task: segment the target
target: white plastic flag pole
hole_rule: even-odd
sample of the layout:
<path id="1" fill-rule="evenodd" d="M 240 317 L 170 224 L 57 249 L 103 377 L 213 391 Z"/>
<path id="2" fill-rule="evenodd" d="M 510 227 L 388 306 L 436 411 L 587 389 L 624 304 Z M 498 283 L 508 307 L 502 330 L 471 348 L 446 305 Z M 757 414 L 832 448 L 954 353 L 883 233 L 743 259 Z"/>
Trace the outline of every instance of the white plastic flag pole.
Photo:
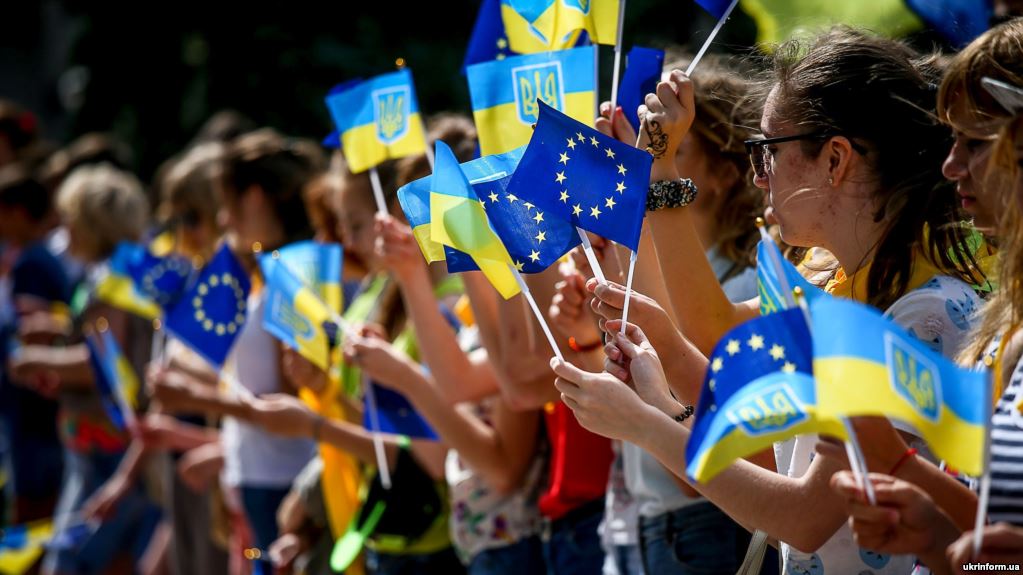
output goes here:
<path id="1" fill-rule="evenodd" d="M 739 0 L 732 0 L 732 1 L 707 38 L 699 51 L 691 62 L 686 71 L 686 75 L 690 76 L 706 52 L 718 33 L 725 23 L 736 6 Z"/>
<path id="2" fill-rule="evenodd" d="M 376 457 L 378 470 L 380 474 L 382 486 L 386 489 L 391 489 L 392 482 L 381 435 L 380 430 L 379 416 L 375 394 L 372 383 L 367 382 L 364 387 L 364 391 L 368 405 L 372 440 Z"/>
<path id="3" fill-rule="evenodd" d="M 991 476 L 991 448 L 992 414 L 994 399 L 988 398 L 989 409 L 985 427 L 984 455 L 983 453 L 984 464 L 983 473 L 980 480 L 978 503 L 973 536 L 973 557 L 979 556 L 983 540 L 983 528 L 986 522 L 990 496 Z M 992 372 L 988 388 L 994 390 L 994 377 L 1001 377 L 1001 374 Z M 994 365 L 1000 365 L 997 361 Z"/>
<path id="4" fill-rule="evenodd" d="M 624 18 L 626 9 L 626 0 L 620 0 L 617 24 L 617 29 L 616 42 L 614 48 L 614 63 L 612 79 L 611 100 L 611 119 L 613 123 L 615 111 L 617 107 L 618 89 L 619 85 L 621 62 L 621 54 Z"/>
<path id="5" fill-rule="evenodd" d="M 385 214 L 389 213 L 383 193 L 382 185 L 380 181 L 379 175 L 375 167 L 371 167 L 369 170 L 369 175 L 374 196 L 377 207 L 377 212 L 381 214 Z"/>
<path id="6" fill-rule="evenodd" d="M 869 471 L 863 452 L 854 429 L 849 418 L 842 417 L 842 422 L 846 431 L 847 439 L 844 444 L 848 460 L 855 479 L 866 494 L 870 505 L 876 505 L 876 498 L 873 487 L 868 475 Z M 804 316 L 808 328 L 812 333 L 811 315 L 801 286 L 792 291 L 787 291 L 788 296 L 783 304 L 789 309 L 792 301 L 800 308 Z M 783 271 L 780 261 L 774 256 L 772 263 L 776 269 L 779 278 L 784 278 Z M 773 241 L 766 233 L 761 221 L 758 217 L 758 226 L 765 241 Z M 773 255 L 775 250 L 770 250 Z"/>
<path id="7" fill-rule="evenodd" d="M 625 334 L 631 296 L 631 290 L 633 279 L 635 266 L 638 255 L 637 251 L 631 251 L 628 271 L 626 283 L 626 290 L 624 303 L 623 307 L 622 322 L 620 333 Z"/>
<path id="8" fill-rule="evenodd" d="M 520 272 L 513 266 L 509 264 L 509 269 L 512 271 L 523 294 L 530 306 L 546 337 L 547 338 L 556 358 L 562 361 L 564 360 L 563 356 L 556 342 L 544 316 L 538 306 Z"/>
<path id="9" fill-rule="evenodd" d="M 577 227 L 577 231 L 580 237 L 585 256 L 594 276 L 600 284 L 606 284 L 607 282 L 595 254 L 590 241 L 585 231 L 581 228 Z"/>
<path id="10" fill-rule="evenodd" d="M 166 367 L 166 355 L 165 351 L 166 343 L 165 331 L 162 328 L 162 324 L 161 320 L 157 318 L 152 321 L 153 333 L 151 344 L 151 349 L 150 362 L 160 367 Z"/>

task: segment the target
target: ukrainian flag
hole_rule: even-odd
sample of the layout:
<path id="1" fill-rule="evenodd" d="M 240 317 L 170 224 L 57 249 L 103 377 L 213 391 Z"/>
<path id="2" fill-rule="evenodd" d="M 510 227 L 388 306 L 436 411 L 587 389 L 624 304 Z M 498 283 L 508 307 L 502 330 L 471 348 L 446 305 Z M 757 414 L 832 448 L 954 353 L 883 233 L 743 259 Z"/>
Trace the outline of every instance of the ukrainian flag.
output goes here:
<path id="1" fill-rule="evenodd" d="M 340 314 L 343 305 L 342 286 L 342 272 L 343 252 L 341 244 L 310 241 L 300 241 L 283 247 L 277 250 L 277 257 L 306 285 L 312 287 L 320 299 L 334 312 Z"/>
<path id="2" fill-rule="evenodd" d="M 485 210 L 450 148 L 439 139 L 436 143 L 434 174 L 431 179 L 430 208 L 430 241 L 467 253 L 505 299 L 515 296 L 520 290 L 516 277 L 512 270 L 512 259 L 503 243 L 491 227 Z"/>
<path id="3" fill-rule="evenodd" d="M 302 282 L 279 257 L 263 256 L 259 261 L 266 282 L 267 298 L 263 320 L 264 329 L 324 371 L 328 370 L 330 363 L 330 352 L 335 344 L 336 331 L 327 325 L 336 325 L 333 321 L 335 315 L 315 292 Z M 334 333 L 329 335 L 328 328 Z"/>
<path id="4" fill-rule="evenodd" d="M 411 73 L 406 68 L 392 73 L 381 75 L 366 81 L 347 83 L 331 91 L 326 98 L 326 103 L 340 136 L 341 144 L 351 173 L 361 173 L 387 160 L 422 153 L 426 151 L 426 142 Z"/>
<path id="5" fill-rule="evenodd" d="M 775 242 L 769 238 L 760 240 L 757 249 L 757 276 L 761 315 L 767 315 L 791 307 L 789 303 L 793 289 L 797 287 L 801 288 L 808 302 L 812 301 L 825 293 L 806 280 L 792 264 L 784 258 Z"/>
<path id="6" fill-rule="evenodd" d="M 44 551 L 44 544 L 49 540 L 53 533 L 53 526 L 51 518 L 22 525 L 12 526 L 3 530 L 0 540 L 0 573 L 7 575 L 21 575 L 28 572 L 36 563 Z"/>
<path id="7" fill-rule="evenodd" d="M 810 305 L 813 320 L 814 358 L 813 369 L 817 382 L 817 399 L 820 412 L 836 418 L 856 416 L 883 416 L 909 423 L 941 459 L 956 469 L 976 477 L 982 474 L 986 424 L 991 416 L 992 396 L 990 374 L 960 368 L 931 350 L 903 329 L 868 306 L 836 298 L 819 298 Z"/>
<path id="8" fill-rule="evenodd" d="M 511 50 L 521 53 L 531 53 L 543 50 L 555 50 L 574 44 L 580 31 L 586 31 L 592 43 L 612 45 L 616 44 L 618 33 L 617 25 L 621 0 L 501 0 L 501 13 Z"/>
<path id="9" fill-rule="evenodd" d="M 478 130 L 481 156 L 504 153 L 527 144 L 532 136 L 532 127 L 537 121 L 539 114 L 537 99 L 587 125 L 592 125 L 596 107 L 596 85 L 594 55 L 594 46 L 552 52 L 519 56 L 470 66 L 467 69 L 474 119 Z"/>

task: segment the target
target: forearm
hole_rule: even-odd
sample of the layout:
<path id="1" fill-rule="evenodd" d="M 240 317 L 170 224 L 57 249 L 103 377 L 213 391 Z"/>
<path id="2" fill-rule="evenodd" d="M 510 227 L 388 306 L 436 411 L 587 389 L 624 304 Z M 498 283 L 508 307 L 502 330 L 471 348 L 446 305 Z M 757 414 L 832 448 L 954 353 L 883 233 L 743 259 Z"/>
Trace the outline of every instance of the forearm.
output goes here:
<path id="1" fill-rule="evenodd" d="M 221 393 L 216 389 L 200 382 L 192 382 L 189 386 L 189 397 L 173 400 L 174 411 L 181 412 L 199 412 L 216 415 L 223 415 L 245 420 L 252 419 L 252 410 L 248 402 L 239 396 L 229 396 Z"/>
<path id="2" fill-rule="evenodd" d="M 658 303 L 665 311 L 673 327 L 677 329 L 676 318 L 663 273 L 661 269 L 653 239 L 652 228 L 648 220 L 644 220 L 635 271 L 633 288 L 637 291 L 646 295 Z"/>
<path id="3" fill-rule="evenodd" d="M 500 354 L 499 340 L 501 327 L 498 313 L 498 303 L 499 295 L 486 279 L 481 272 L 468 272 L 461 274 L 466 294 L 469 298 L 470 304 L 483 346 L 492 354 Z"/>
<path id="4" fill-rule="evenodd" d="M 791 478 L 769 471 L 743 460 L 737 461 L 705 484 L 693 485 L 699 492 L 738 522 L 748 528 L 761 529 L 780 541 L 786 542 L 803 551 L 812 552 L 829 539 L 845 520 L 840 499 L 827 485 L 828 478 L 842 467 L 838 463 L 825 457 L 817 457 L 802 478 Z M 685 477 L 686 463 L 684 454 L 690 431 L 651 407 L 649 416 L 636 425 L 640 432 L 635 442 L 655 456 L 666 467 L 680 477 Z"/>
<path id="5" fill-rule="evenodd" d="M 44 368 L 56 374 L 60 382 L 61 387 L 70 388 L 90 388 L 94 386 L 94 377 L 90 363 L 88 348 L 83 344 L 79 344 L 62 348 L 53 348 L 51 357 Z"/>
<path id="6" fill-rule="evenodd" d="M 326 419 L 321 425 L 319 440 L 335 446 L 342 450 L 347 452 L 365 464 L 377 465 L 376 453 L 372 433 L 360 426 L 340 420 Z M 389 468 L 393 469 L 396 463 L 400 447 L 398 436 L 380 433 L 380 438 L 383 444 L 386 458 Z"/>
<path id="7" fill-rule="evenodd" d="M 179 421 L 174 421 L 166 436 L 166 441 L 168 449 L 178 452 L 187 451 L 200 446 L 215 442 L 219 440 L 219 432 L 215 429 L 186 423 Z"/>
<path id="8" fill-rule="evenodd" d="M 959 530 L 964 531 L 972 529 L 975 521 L 977 508 L 977 496 L 967 487 L 948 474 L 918 456 L 914 456 L 901 467 L 898 473 L 900 478 L 914 484 L 930 495 L 935 502 L 949 518 Z"/>

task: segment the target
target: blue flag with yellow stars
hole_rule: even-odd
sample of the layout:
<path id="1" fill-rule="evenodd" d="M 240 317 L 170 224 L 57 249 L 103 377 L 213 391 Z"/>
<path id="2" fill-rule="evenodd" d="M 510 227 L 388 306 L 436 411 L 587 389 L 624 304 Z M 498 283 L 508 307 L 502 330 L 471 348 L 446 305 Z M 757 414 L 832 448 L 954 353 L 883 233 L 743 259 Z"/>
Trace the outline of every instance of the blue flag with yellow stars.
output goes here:
<path id="1" fill-rule="evenodd" d="M 158 256 L 142 245 L 122 242 L 118 247 L 114 257 L 125 257 L 124 264 L 138 291 L 161 306 L 166 307 L 180 298 L 189 281 L 196 271 L 189 259 L 173 255 Z"/>
<path id="2" fill-rule="evenodd" d="M 560 220 L 637 250 L 645 212 L 652 157 L 649 153 L 604 135 L 539 101 L 540 112 L 535 130 L 519 165 L 507 187 L 507 192 L 543 211 L 545 218 Z"/>
<path id="3" fill-rule="evenodd" d="M 436 432 L 423 417 L 402 394 L 372 382 L 367 382 L 374 388 L 380 433 L 403 435 L 412 438 L 431 440 L 439 440 Z M 370 419 L 370 410 L 367 405 L 364 409 L 363 425 L 367 429 L 372 429 L 372 423 Z"/>
<path id="4" fill-rule="evenodd" d="M 794 308 L 747 321 L 728 332 L 713 349 L 695 415 L 695 424 L 686 448 L 687 477 L 704 484 L 737 460 L 770 448 L 772 444 L 801 434 L 820 433 L 844 438 L 844 428 L 838 420 L 818 417 L 816 394 L 813 376 L 813 356 L 810 332 L 801 308 Z"/>
<path id="5" fill-rule="evenodd" d="M 113 425 L 123 432 L 127 432 L 134 414 L 130 412 L 131 408 L 127 400 L 123 386 L 128 383 L 119 381 L 120 369 L 116 364 L 117 358 L 111 356 L 120 351 L 110 348 L 110 342 L 114 340 L 108 331 L 100 335 L 93 333 L 87 334 L 84 341 L 89 352 L 89 361 L 95 385 L 100 397 L 102 407 Z M 135 387 L 137 392 L 137 379 Z"/>
<path id="6" fill-rule="evenodd" d="M 250 286 L 248 275 L 226 243 L 217 252 L 183 296 L 166 314 L 165 325 L 169 332 L 205 359 L 217 370 L 221 368 L 246 319 L 247 302 Z"/>

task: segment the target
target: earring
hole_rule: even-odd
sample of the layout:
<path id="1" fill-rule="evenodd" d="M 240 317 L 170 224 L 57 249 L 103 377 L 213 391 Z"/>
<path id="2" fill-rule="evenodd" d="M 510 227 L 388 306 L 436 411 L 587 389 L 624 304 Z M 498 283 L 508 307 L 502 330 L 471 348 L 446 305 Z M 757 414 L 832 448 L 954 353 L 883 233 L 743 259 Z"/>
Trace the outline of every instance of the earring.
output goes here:
<path id="1" fill-rule="evenodd" d="M 829 185 L 834 185 L 834 182 L 833 177 L 829 177 L 828 181 Z"/>

